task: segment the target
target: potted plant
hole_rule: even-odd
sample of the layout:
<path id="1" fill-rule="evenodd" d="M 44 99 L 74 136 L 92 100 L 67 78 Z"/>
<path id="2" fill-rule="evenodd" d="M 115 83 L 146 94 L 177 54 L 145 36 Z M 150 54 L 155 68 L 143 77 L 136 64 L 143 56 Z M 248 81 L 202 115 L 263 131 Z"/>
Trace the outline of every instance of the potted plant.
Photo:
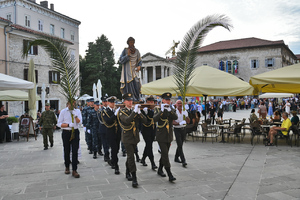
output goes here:
<path id="1" fill-rule="evenodd" d="M 12 125 L 12 123 L 18 123 L 18 121 L 19 123 L 18 118 L 14 117 L 8 117 L 7 120 L 8 125 Z"/>

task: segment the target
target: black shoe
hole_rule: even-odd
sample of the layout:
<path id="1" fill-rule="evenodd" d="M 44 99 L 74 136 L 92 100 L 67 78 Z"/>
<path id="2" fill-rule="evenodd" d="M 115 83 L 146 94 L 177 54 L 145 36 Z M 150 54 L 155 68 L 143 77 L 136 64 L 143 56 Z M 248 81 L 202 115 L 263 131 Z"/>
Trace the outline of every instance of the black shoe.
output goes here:
<path id="1" fill-rule="evenodd" d="M 125 157 L 126 157 L 126 152 L 123 152 L 122 156 Z"/>
<path id="2" fill-rule="evenodd" d="M 44 150 L 48 150 L 48 147 L 44 147 Z"/>
<path id="3" fill-rule="evenodd" d="M 181 161 L 177 158 L 176 159 L 175 157 L 174 162 L 181 163 L 183 162 Z"/>
<path id="4" fill-rule="evenodd" d="M 119 169 L 115 169 L 115 174 L 117 175 L 121 174 L 120 173 Z"/>
<path id="5" fill-rule="evenodd" d="M 166 177 L 166 175 L 162 170 L 158 170 L 157 173 L 159 175 L 162 177 Z"/>
<path id="6" fill-rule="evenodd" d="M 103 154 L 102 151 L 98 151 L 98 154 L 101 156 L 105 155 Z"/>
<path id="7" fill-rule="evenodd" d="M 92 150 L 89 150 L 89 154 L 93 154 Z"/>
<path id="8" fill-rule="evenodd" d="M 138 187 L 138 183 L 137 180 L 133 180 L 132 183 L 132 187 L 137 188 Z"/>
<path id="9" fill-rule="evenodd" d="M 126 177 L 128 181 L 132 181 L 132 177 L 130 173 L 126 173 Z"/>
<path id="10" fill-rule="evenodd" d="M 140 162 L 142 165 L 143 166 L 148 166 L 145 162 L 145 160 L 141 159 Z"/>
<path id="11" fill-rule="evenodd" d="M 156 170 L 158 168 L 155 164 L 153 165 L 152 166 L 152 170 Z"/>
<path id="12" fill-rule="evenodd" d="M 115 165 L 111 165 L 111 168 L 114 169 L 116 168 Z"/>
<path id="13" fill-rule="evenodd" d="M 185 162 L 181 164 L 183 165 L 181 166 L 186 167 L 187 165 L 187 163 Z"/>
<path id="14" fill-rule="evenodd" d="M 50 147 L 53 147 L 53 143 L 51 143 Z"/>
<path id="15" fill-rule="evenodd" d="M 113 166 L 111 160 L 108 160 L 107 163 L 111 166 Z"/>
<path id="16" fill-rule="evenodd" d="M 176 180 L 177 179 L 173 176 L 170 176 L 169 178 L 169 182 L 172 182 Z"/>
<path id="17" fill-rule="evenodd" d="M 104 161 L 107 162 L 110 160 L 108 157 L 104 157 Z"/>
<path id="18" fill-rule="evenodd" d="M 93 157 L 93 159 L 96 159 L 97 157 L 97 152 L 95 150 Z"/>

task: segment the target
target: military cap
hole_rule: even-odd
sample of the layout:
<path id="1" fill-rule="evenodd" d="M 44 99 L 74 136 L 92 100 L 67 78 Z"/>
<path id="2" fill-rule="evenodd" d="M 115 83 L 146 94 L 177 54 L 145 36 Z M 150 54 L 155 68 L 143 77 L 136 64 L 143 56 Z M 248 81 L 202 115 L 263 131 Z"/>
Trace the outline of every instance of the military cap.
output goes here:
<path id="1" fill-rule="evenodd" d="M 122 98 L 125 100 L 133 100 L 133 95 L 131 93 L 127 93 L 125 94 L 124 94 Z"/>
<path id="2" fill-rule="evenodd" d="M 116 98 L 115 96 L 110 96 L 112 97 L 107 98 L 107 101 L 113 103 L 115 102 Z"/>
<path id="3" fill-rule="evenodd" d="M 147 97 L 146 100 L 147 101 L 155 101 L 155 100 L 153 96 L 154 95 L 151 95 Z"/>
<path id="4" fill-rule="evenodd" d="M 90 102 L 90 99 L 87 99 L 86 102 Z"/>
<path id="5" fill-rule="evenodd" d="M 94 104 L 95 105 L 100 105 L 99 101 L 95 101 Z"/>
<path id="6" fill-rule="evenodd" d="M 103 96 L 102 98 L 101 96 L 101 100 L 105 102 L 106 102 L 108 97 L 107 96 Z"/>
<path id="7" fill-rule="evenodd" d="M 167 100 L 171 99 L 172 95 L 171 93 L 167 92 L 165 93 L 164 93 L 161 95 L 162 99 L 166 99 Z"/>
<path id="8" fill-rule="evenodd" d="M 45 103 L 45 106 L 50 106 L 50 103 Z"/>
<path id="9" fill-rule="evenodd" d="M 94 102 L 94 98 L 90 98 L 89 100 L 90 102 Z"/>

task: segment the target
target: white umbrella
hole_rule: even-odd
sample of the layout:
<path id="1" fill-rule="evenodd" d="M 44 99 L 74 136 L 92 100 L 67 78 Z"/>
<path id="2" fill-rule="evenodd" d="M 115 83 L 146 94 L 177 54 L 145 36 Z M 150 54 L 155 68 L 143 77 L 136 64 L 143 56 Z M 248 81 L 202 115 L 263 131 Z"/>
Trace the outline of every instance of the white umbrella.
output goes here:
<path id="1" fill-rule="evenodd" d="M 0 73 L 0 90 L 12 90 L 29 89 L 33 89 L 34 87 L 34 83 L 27 81 L 11 76 Z"/>
<path id="2" fill-rule="evenodd" d="M 4 91 L 0 91 L 0 101 L 28 101 L 29 98 L 28 93 L 27 91 L 15 90 L 2 90 Z M 36 100 L 41 100 L 39 96 L 36 96 Z"/>
<path id="3" fill-rule="evenodd" d="M 100 79 L 98 79 L 97 85 L 98 99 L 101 103 L 102 91 L 102 85 Z"/>
<path id="4" fill-rule="evenodd" d="M 31 59 L 29 64 L 28 77 L 28 81 L 29 81 L 33 82 L 34 86 L 34 88 L 29 90 L 28 95 L 28 101 L 29 115 L 35 120 L 37 118 L 36 101 L 36 88 L 35 71 L 33 59 Z"/>
<path id="5" fill-rule="evenodd" d="M 295 96 L 291 93 L 265 93 L 260 95 L 259 94 L 259 98 L 282 98 L 293 97 Z"/>
<path id="6" fill-rule="evenodd" d="M 96 102 L 97 97 L 96 86 L 95 82 L 93 85 L 93 97 Z"/>
<path id="7" fill-rule="evenodd" d="M 82 95 L 84 96 L 79 97 L 78 101 L 79 100 L 84 100 L 85 102 L 88 98 L 89 99 L 93 97 L 87 94 Z"/>

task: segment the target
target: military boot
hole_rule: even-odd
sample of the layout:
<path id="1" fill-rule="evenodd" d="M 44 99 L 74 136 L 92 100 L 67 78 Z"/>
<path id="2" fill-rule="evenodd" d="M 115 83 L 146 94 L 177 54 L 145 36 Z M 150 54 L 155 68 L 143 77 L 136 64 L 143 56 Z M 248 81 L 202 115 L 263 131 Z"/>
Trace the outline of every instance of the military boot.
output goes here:
<path id="1" fill-rule="evenodd" d="M 140 159 L 140 163 L 143 165 L 141 166 L 147 166 L 147 165 L 145 161 L 145 157 L 143 156 L 141 160 Z"/>
<path id="2" fill-rule="evenodd" d="M 97 157 L 97 151 L 94 151 L 94 153 L 93 158 L 96 159 Z"/>
<path id="3" fill-rule="evenodd" d="M 132 172 L 132 187 L 136 188 L 138 185 L 136 174 L 136 172 Z"/>
<path id="4" fill-rule="evenodd" d="M 176 180 L 176 179 L 172 174 L 169 166 L 168 168 L 165 168 L 167 172 L 169 179 L 170 182 L 172 182 Z"/>
<path id="5" fill-rule="evenodd" d="M 131 175 L 128 169 L 126 169 L 126 177 L 128 181 L 132 181 L 133 180 Z"/>
<path id="6" fill-rule="evenodd" d="M 154 160 L 154 158 L 152 158 L 150 159 L 151 165 L 152 170 L 154 170 L 158 168 L 155 163 Z"/>
<path id="7" fill-rule="evenodd" d="M 157 173 L 159 175 L 162 177 L 166 177 L 166 175 L 163 171 L 163 166 L 161 162 L 159 165 L 159 167 Z"/>

